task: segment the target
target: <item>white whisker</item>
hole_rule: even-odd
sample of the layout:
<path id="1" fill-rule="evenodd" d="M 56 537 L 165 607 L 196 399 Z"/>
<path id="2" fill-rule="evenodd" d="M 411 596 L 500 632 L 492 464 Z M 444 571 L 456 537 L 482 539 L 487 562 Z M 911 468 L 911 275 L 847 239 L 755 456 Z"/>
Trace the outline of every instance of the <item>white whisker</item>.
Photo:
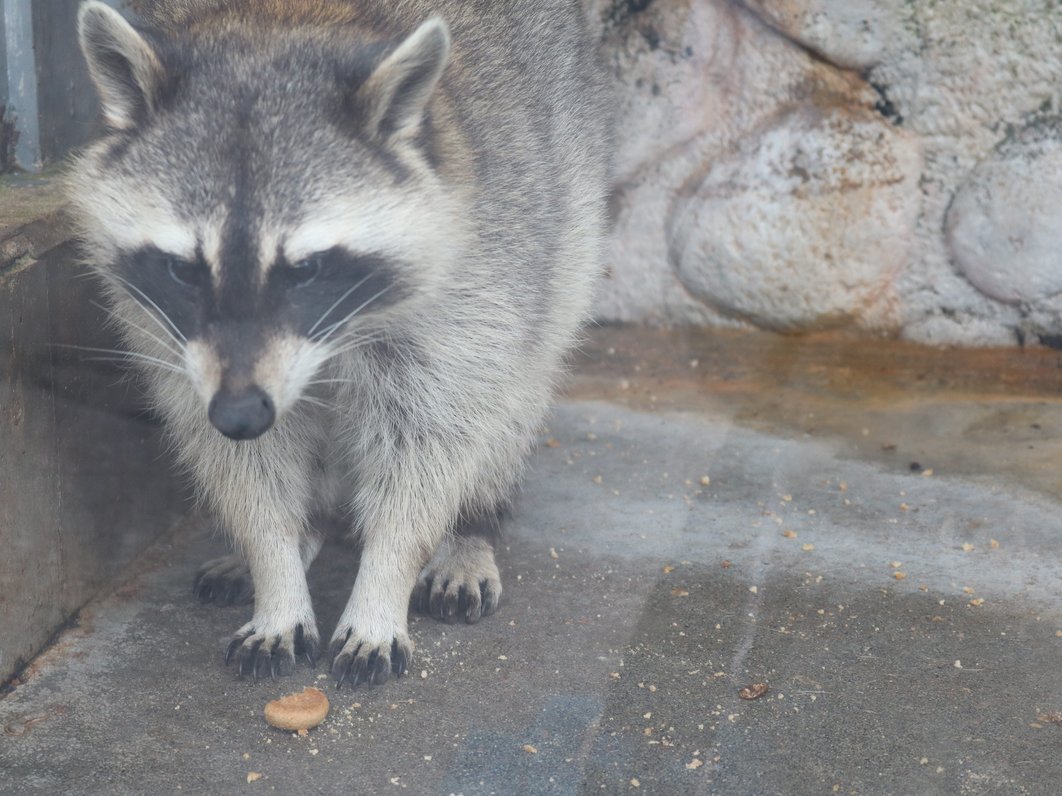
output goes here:
<path id="1" fill-rule="evenodd" d="M 336 307 L 337 307 L 356 290 L 376 273 L 374 270 L 360 280 L 337 299 L 321 316 L 309 331 L 307 336 L 312 339 L 314 334 L 320 325 Z M 328 328 L 333 329 L 334 325 Z"/>
<path id="2" fill-rule="evenodd" d="M 179 359 L 183 359 L 183 353 L 167 343 L 161 338 L 143 327 L 124 317 L 119 316 L 119 320 L 127 325 L 136 329 L 153 339 L 161 346 Z M 93 305 L 107 312 L 107 308 L 97 302 L 92 301 Z"/>
<path id="3" fill-rule="evenodd" d="M 87 362 L 96 362 L 100 361 L 107 362 L 119 362 L 127 364 L 134 362 L 140 362 L 149 367 L 153 367 L 181 375 L 185 375 L 184 371 L 172 366 L 167 365 L 138 358 L 122 357 L 111 356 L 107 357 L 100 356 L 98 357 L 85 357 L 80 361 Z"/>
<path id="4" fill-rule="evenodd" d="M 381 341 L 384 337 L 381 335 L 371 337 L 357 338 L 333 350 L 328 351 L 326 361 L 330 360 L 345 353 L 353 351 Z"/>
<path id="5" fill-rule="evenodd" d="M 336 407 L 329 403 L 315 397 L 304 394 L 298 398 L 298 402 L 305 402 L 331 411 L 335 411 Z"/>
<path id="6" fill-rule="evenodd" d="M 336 329 L 340 328 L 370 304 L 375 301 L 385 293 L 392 288 L 392 284 L 389 284 L 375 294 L 360 305 L 338 322 L 330 326 L 325 334 L 316 342 L 323 343 L 334 333 Z"/>
<path id="7" fill-rule="evenodd" d="M 114 273 L 105 273 L 105 278 L 117 280 L 119 287 L 125 285 L 127 294 L 143 307 L 147 309 L 128 289 L 134 290 L 140 296 L 157 312 L 158 316 L 150 312 L 146 313 L 179 345 L 188 342 L 186 337 L 164 311 L 148 296 L 131 282 Z M 169 328 L 161 322 L 160 318 L 165 321 Z"/>
<path id="8" fill-rule="evenodd" d="M 85 358 L 85 361 L 103 360 L 120 361 L 139 361 L 157 366 L 177 373 L 184 374 L 184 370 L 167 361 L 148 355 L 137 352 L 125 351 L 114 349 L 81 346 L 66 344 L 52 344 L 56 348 L 64 348 L 86 352 L 113 355 L 105 358 Z"/>

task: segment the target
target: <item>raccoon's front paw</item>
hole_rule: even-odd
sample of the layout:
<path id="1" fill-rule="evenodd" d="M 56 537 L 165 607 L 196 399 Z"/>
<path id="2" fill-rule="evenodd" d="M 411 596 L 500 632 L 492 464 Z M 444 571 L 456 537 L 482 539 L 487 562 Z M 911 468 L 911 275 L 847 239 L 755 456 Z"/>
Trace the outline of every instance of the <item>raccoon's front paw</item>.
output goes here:
<path id="1" fill-rule="evenodd" d="M 228 555 L 205 562 L 197 571 L 193 586 L 193 592 L 201 602 L 219 605 L 248 604 L 254 599 L 254 587 L 248 566 L 240 556 Z"/>
<path id="2" fill-rule="evenodd" d="M 457 537 L 444 543 L 428 565 L 422 572 L 414 589 L 411 601 L 413 609 L 448 623 L 455 623 L 462 615 L 467 623 L 473 624 L 496 611 L 501 598 L 502 586 L 492 547 L 482 539 Z"/>
<path id="3" fill-rule="evenodd" d="M 331 674 L 338 689 L 347 681 L 353 688 L 362 683 L 378 685 L 386 682 L 392 672 L 399 678 L 407 673 L 412 660 L 414 645 L 405 633 L 396 632 L 391 640 L 380 642 L 369 641 L 350 627 L 340 627 L 336 631 L 331 644 Z"/>
<path id="4" fill-rule="evenodd" d="M 282 630 L 258 630 L 254 619 L 237 631 L 229 643 L 225 655 L 226 666 L 235 661 L 238 676 L 250 675 L 256 680 L 266 677 L 288 676 L 293 673 L 297 656 L 304 656 L 313 668 L 319 656 L 320 644 L 318 633 L 312 620 L 306 623 L 299 623 Z"/>

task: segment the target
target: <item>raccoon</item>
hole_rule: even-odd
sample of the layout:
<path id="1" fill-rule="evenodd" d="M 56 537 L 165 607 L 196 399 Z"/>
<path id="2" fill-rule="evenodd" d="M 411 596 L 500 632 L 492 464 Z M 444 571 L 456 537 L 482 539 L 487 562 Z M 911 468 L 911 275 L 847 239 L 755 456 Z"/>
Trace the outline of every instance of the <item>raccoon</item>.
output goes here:
<path id="1" fill-rule="evenodd" d="M 301 657 L 314 664 L 323 650 L 305 575 L 322 544 L 314 512 L 341 509 L 360 545 L 360 566 L 328 650 L 336 685 L 378 684 L 407 671 L 414 650 L 406 626 L 410 604 L 442 620 L 474 622 L 496 610 L 503 591 L 493 549 L 499 520 L 546 412 L 567 352 L 586 317 L 600 261 L 609 152 L 606 86 L 578 0 L 179 0 L 147 4 L 134 22 L 99 1 L 83 2 L 78 17 L 79 40 L 102 107 L 103 134 L 76 159 L 68 180 L 71 207 L 86 253 L 180 461 L 239 554 L 206 564 L 195 581 L 199 597 L 221 601 L 253 595 L 253 617 L 232 636 L 224 660 L 242 676 L 290 675 Z"/>

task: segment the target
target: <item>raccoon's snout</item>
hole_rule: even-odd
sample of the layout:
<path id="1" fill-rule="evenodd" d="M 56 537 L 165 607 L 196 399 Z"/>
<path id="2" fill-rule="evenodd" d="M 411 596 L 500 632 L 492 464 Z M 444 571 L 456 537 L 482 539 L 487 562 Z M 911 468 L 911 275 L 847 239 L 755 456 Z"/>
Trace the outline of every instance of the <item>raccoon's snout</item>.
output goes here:
<path id="1" fill-rule="evenodd" d="M 250 440 L 259 437 L 273 425 L 276 415 L 274 404 L 269 395 L 257 386 L 252 386 L 238 392 L 219 391 L 210 402 L 208 414 L 211 423 L 224 435 L 235 440 Z"/>

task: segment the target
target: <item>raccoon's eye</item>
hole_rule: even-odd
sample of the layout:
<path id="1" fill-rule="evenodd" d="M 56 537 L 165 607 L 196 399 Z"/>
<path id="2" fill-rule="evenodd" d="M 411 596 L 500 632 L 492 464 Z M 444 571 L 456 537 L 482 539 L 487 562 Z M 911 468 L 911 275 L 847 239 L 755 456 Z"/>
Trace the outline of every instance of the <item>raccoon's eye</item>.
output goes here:
<path id="1" fill-rule="evenodd" d="M 288 270 L 288 277 L 291 284 L 295 287 L 301 287 L 310 284 L 316 279 L 320 272 L 321 268 L 321 255 L 316 254 L 303 259 L 293 264 Z"/>
<path id="2" fill-rule="evenodd" d="M 202 263 L 186 261 L 170 255 L 166 260 L 170 276 L 177 282 L 188 287 L 199 288 L 205 285 L 209 280 L 209 271 Z"/>

